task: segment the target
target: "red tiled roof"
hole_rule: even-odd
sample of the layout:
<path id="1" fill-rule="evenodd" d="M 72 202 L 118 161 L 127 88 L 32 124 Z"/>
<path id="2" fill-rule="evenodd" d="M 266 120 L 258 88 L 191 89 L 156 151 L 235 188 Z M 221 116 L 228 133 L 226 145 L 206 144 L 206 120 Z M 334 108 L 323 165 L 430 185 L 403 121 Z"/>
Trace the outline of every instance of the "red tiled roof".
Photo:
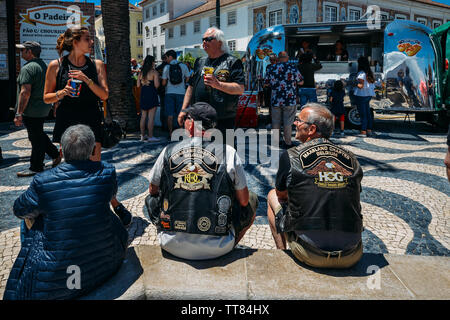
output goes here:
<path id="1" fill-rule="evenodd" d="M 216 0 L 207 0 L 207 2 L 192 10 L 180 16 L 175 19 L 169 21 L 169 22 L 160 25 L 163 25 L 192 16 L 206 12 L 211 10 L 215 10 L 216 8 Z M 220 0 L 220 6 L 222 7 L 236 3 L 243 1 L 244 0 Z"/>
<path id="2" fill-rule="evenodd" d="M 438 6 L 445 8 L 450 9 L 450 5 L 445 4 L 430 0 L 414 0 L 414 1 L 426 4 Z"/>

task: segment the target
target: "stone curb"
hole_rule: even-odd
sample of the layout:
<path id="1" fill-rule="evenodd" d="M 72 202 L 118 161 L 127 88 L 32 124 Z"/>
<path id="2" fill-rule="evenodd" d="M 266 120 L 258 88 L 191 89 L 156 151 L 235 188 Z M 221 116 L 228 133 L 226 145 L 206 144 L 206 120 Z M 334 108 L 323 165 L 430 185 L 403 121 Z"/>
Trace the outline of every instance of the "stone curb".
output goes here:
<path id="1" fill-rule="evenodd" d="M 84 300 L 108 300 L 112 299 L 125 300 L 189 299 L 214 300 L 218 299 L 235 300 L 245 300 L 338 299 L 373 300 L 386 299 L 390 300 L 407 299 L 429 299 L 446 300 L 450 299 L 450 258 L 446 257 L 379 254 L 364 254 L 362 259 L 352 269 L 342 270 L 337 269 L 321 270 L 309 267 L 294 260 L 290 251 L 274 250 L 236 249 L 221 258 L 212 260 L 190 261 L 177 258 L 161 250 L 159 246 L 142 246 L 128 248 L 127 258 L 119 272 L 97 290 L 82 298 Z"/>

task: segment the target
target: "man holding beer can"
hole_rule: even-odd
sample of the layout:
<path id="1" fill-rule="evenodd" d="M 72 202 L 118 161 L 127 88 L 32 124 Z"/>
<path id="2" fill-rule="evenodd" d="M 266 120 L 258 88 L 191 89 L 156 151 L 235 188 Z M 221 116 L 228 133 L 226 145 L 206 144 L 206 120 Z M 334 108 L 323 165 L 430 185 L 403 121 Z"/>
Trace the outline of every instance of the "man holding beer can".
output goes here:
<path id="1" fill-rule="evenodd" d="M 215 27 L 211 27 L 204 34 L 202 40 L 204 49 L 208 56 L 197 59 L 194 68 L 194 72 L 191 78 L 184 98 L 182 110 L 177 119 L 181 126 L 185 117 L 183 110 L 197 102 L 206 102 L 212 106 L 216 110 L 218 120 L 217 127 L 224 135 L 226 129 L 233 129 L 236 112 L 239 96 L 243 94 L 245 77 L 241 60 L 229 54 L 229 49 L 226 43 L 223 31 Z"/>

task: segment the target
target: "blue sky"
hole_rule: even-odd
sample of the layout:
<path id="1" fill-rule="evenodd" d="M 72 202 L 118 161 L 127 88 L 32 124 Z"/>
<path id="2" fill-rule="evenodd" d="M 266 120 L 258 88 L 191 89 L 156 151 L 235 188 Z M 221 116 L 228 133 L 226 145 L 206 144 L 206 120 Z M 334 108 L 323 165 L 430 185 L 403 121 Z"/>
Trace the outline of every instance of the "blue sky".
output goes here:
<path id="1" fill-rule="evenodd" d="M 86 2 L 92 3 L 92 2 L 96 4 L 96 5 L 100 5 L 101 4 L 101 0 L 86 0 Z M 436 2 L 443 3 L 449 5 L 450 5 L 450 0 L 433 0 Z M 132 1 L 128 1 L 133 4 L 136 4 L 141 1 L 139 0 L 136 0 Z M 67 0 L 65 1 L 74 2 L 74 0 L 73 0 Z M 84 0 L 80 0 L 80 2 L 84 2 Z"/>

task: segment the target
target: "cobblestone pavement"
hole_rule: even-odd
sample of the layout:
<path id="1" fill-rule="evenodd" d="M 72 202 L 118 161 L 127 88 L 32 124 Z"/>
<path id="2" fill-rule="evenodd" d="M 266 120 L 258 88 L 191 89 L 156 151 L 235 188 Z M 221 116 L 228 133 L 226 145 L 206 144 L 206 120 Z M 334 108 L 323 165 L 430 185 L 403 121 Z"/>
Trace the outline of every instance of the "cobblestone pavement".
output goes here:
<path id="1" fill-rule="evenodd" d="M 376 121 L 377 136 L 373 138 L 358 137 L 356 130 L 347 130 L 346 138 L 331 138 L 356 154 L 364 170 L 361 198 L 364 221 L 363 243 L 365 252 L 380 253 L 450 256 L 450 186 L 447 180 L 443 161 L 447 147 L 445 133 L 434 133 L 429 126 L 423 123 L 407 123 L 397 117 Z M 129 242 L 131 246 L 142 244 L 157 244 L 156 230 L 147 217 L 144 208 L 144 199 L 148 191 L 148 174 L 154 162 L 166 143 L 154 144 L 140 142 L 136 135 L 130 135 L 113 149 L 103 150 L 102 159 L 115 164 L 118 173 L 119 187 L 118 199 L 133 213 L 133 221 L 129 231 Z M 13 202 L 28 186 L 32 178 L 16 178 L 16 172 L 27 168 L 31 149 L 25 130 L 12 131 L 9 125 L 2 124 L 0 128 L 0 142 L 5 160 L 0 165 L 0 296 L 1 298 L 12 265 L 20 249 L 19 228 L 19 220 L 14 217 L 12 211 Z M 275 247 L 267 221 L 266 212 L 267 208 L 266 195 L 273 187 L 276 170 L 263 165 L 254 165 L 246 164 L 246 170 L 249 188 L 258 195 L 260 203 L 255 222 L 240 243 L 240 246 L 255 248 L 274 249 Z M 51 135 L 53 124 L 49 123 L 45 126 L 47 134 Z M 253 143 L 247 143 L 246 150 L 253 150 Z"/>

